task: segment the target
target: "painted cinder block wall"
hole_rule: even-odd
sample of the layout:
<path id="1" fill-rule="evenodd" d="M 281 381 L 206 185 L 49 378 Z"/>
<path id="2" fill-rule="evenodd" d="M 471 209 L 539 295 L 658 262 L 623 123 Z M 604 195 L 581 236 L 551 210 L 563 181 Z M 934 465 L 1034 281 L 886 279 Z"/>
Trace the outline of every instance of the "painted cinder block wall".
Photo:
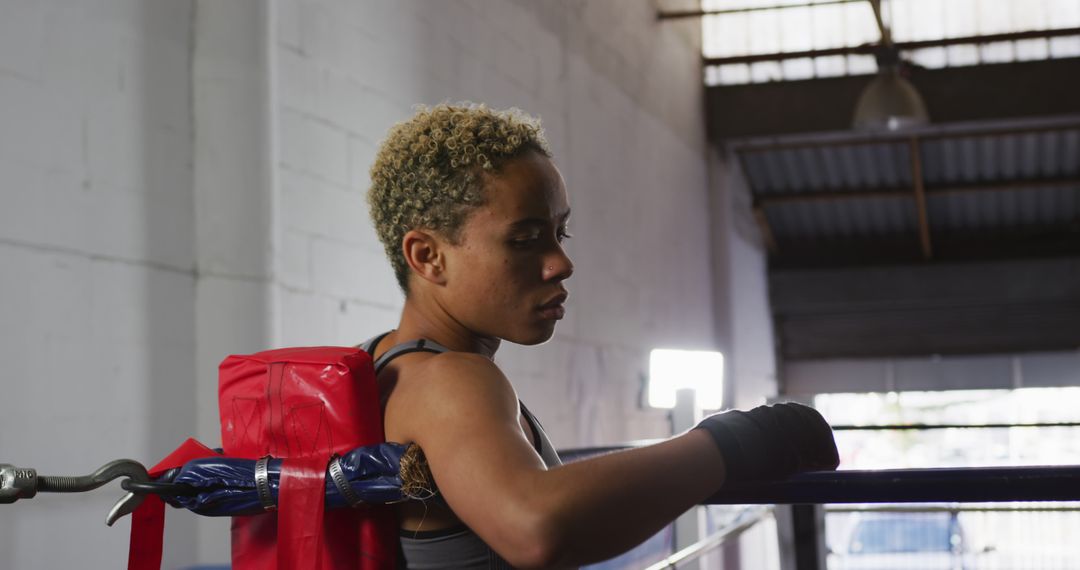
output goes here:
<path id="1" fill-rule="evenodd" d="M 89 473 L 111 459 L 126 457 L 154 460 L 194 429 L 195 321 L 196 248 L 192 186 L 191 39 L 191 2 L 70 2 L 0 1 L 0 462 L 37 468 L 41 474 L 73 475 Z M 115 484 L 109 490 L 80 495 L 44 496 L 0 507 L 0 568 L 119 568 L 127 552 L 127 522 L 110 529 L 103 524 L 105 513 L 121 493 Z M 189 564 L 195 547 L 194 517 L 171 517 L 167 568 Z"/>
<path id="2" fill-rule="evenodd" d="M 402 300 L 367 217 L 363 196 L 376 146 L 390 125 L 411 115 L 414 104 L 472 99 L 496 107 L 516 106 L 543 119 L 574 208 L 568 249 L 576 264 L 567 315 L 554 339 L 542 347 L 503 346 L 497 360 L 561 447 L 668 435 L 667 414 L 638 406 L 649 349 L 659 346 L 724 350 L 736 362 L 734 324 L 767 331 L 768 320 L 753 309 L 759 267 L 739 274 L 732 264 L 760 250 L 709 220 L 736 215 L 725 191 L 729 175 L 706 160 L 697 26 L 657 22 L 653 3 L 606 0 L 548 2 L 467 0 L 431 2 L 166 1 L 77 3 L 6 1 L 0 21 L 0 357 L 0 460 L 38 468 L 43 473 L 80 473 L 121 455 L 153 462 L 189 435 L 217 444 L 216 365 L 227 354 L 283 345 L 355 343 L 394 325 Z M 45 497 L 0 507 L 0 568 L 120 567 L 126 555 L 126 522 L 111 530 L 100 523 L 118 490 L 69 497 Z M 168 524 L 165 568 L 227 562 L 226 522 L 172 512 Z M 723 291 L 730 286 L 749 288 L 741 297 Z"/>

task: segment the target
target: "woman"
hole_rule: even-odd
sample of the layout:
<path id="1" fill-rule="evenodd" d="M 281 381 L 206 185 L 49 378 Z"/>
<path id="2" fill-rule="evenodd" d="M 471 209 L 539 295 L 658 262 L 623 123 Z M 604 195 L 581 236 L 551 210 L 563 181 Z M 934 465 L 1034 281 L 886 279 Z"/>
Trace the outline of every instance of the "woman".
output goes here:
<path id="1" fill-rule="evenodd" d="M 387 440 L 421 446 L 445 504 L 433 501 L 400 505 L 403 553 L 410 567 L 470 568 L 571 566 L 608 558 L 634 546 L 716 491 L 727 479 L 782 477 L 799 470 L 836 468 L 836 452 L 827 423 L 808 408 L 786 405 L 712 416 L 696 429 L 656 445 L 562 466 L 538 422 L 518 400 L 511 383 L 492 360 L 502 340 L 533 346 L 549 340 L 562 316 L 573 265 L 563 248 L 570 211 L 567 191 L 537 121 L 516 111 L 498 112 L 479 106 L 442 105 L 419 111 L 412 119 L 394 127 L 381 147 L 371 171 L 372 185 L 368 197 L 373 219 L 406 299 L 398 328 L 365 344 L 376 359 Z"/>

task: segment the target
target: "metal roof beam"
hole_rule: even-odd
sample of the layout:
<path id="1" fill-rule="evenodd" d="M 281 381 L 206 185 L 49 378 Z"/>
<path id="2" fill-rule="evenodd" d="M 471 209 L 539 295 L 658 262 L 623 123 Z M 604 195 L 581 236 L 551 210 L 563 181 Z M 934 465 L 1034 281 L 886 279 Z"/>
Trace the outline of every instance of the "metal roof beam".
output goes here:
<path id="1" fill-rule="evenodd" d="M 853 190 L 841 191 L 776 193 L 754 194 L 754 207 L 765 207 L 788 203 L 802 203 L 806 202 L 882 198 L 911 198 L 912 188 L 907 187 L 891 189 Z M 974 184 L 932 187 L 923 187 L 924 195 L 935 196 L 949 194 L 994 191 L 1031 190 L 1050 188 L 1080 186 L 1080 178 L 1061 178 L 1059 179 L 1025 180 L 1009 180 Z"/>
<path id="2" fill-rule="evenodd" d="M 762 238 L 767 250 L 771 254 L 778 254 L 778 246 L 770 225 L 767 218 L 763 207 L 756 205 L 752 208 L 755 221 L 761 232 Z"/>
<path id="3" fill-rule="evenodd" d="M 918 220 L 920 242 L 923 258 L 927 260 L 932 259 L 933 253 L 929 229 L 924 182 L 922 173 L 921 154 L 918 137 L 912 137 L 909 142 L 910 164 L 914 198 Z"/>
<path id="4" fill-rule="evenodd" d="M 882 133 L 866 136 L 857 136 L 814 141 L 765 143 L 736 143 L 730 148 L 739 155 L 746 154 L 828 147 L 859 146 L 882 144 L 901 144 L 913 135 Z M 1080 122 L 1070 121 L 1052 124 L 976 130 L 960 130 L 948 132 L 922 133 L 915 135 L 921 141 L 969 138 L 993 138 L 1005 136 L 1035 134 L 1080 130 Z"/>
<path id="5" fill-rule="evenodd" d="M 795 4 L 788 4 L 715 10 L 697 10 L 663 11 L 657 13 L 658 20 L 665 20 L 699 18 L 707 16 L 736 14 L 797 8 L 812 8 L 818 6 L 865 2 L 865 0 L 824 0 L 824 1 Z"/>
<path id="6" fill-rule="evenodd" d="M 909 51 L 917 49 L 958 45 L 979 44 L 1080 35 L 1080 28 L 1068 28 L 1037 30 L 940 39 L 902 42 L 894 42 L 895 47 L 901 51 Z M 724 57 L 704 58 L 704 65 L 744 64 L 839 55 L 872 55 L 881 47 L 875 43 L 862 44 L 862 45 L 799 51 Z"/>

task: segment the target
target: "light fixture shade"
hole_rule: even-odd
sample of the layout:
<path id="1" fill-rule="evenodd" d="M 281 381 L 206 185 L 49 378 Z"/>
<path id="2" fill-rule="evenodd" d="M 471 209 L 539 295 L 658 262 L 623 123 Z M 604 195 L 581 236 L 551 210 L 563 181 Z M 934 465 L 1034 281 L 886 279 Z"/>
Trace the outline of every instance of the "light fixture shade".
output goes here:
<path id="1" fill-rule="evenodd" d="M 854 116 L 854 128 L 861 130 L 896 130 L 913 126 L 923 125 L 929 123 L 929 118 L 924 101 L 913 85 L 899 74 L 895 67 L 889 66 L 882 69 L 863 91 L 857 103 Z"/>

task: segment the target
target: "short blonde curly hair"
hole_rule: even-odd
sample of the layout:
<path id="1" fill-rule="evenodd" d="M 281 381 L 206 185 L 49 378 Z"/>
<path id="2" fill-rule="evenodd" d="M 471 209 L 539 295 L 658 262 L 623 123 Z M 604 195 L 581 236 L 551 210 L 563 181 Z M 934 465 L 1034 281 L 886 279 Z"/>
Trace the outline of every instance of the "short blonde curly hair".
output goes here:
<path id="1" fill-rule="evenodd" d="M 464 103 L 421 107 L 412 118 L 393 127 L 379 149 L 370 172 L 371 184 L 367 197 L 375 228 L 393 267 L 398 284 L 407 296 L 409 269 L 401 249 L 402 240 L 406 232 L 419 228 L 432 230 L 454 243 L 458 240 L 461 227 L 470 212 L 485 201 L 483 174 L 496 174 L 505 162 L 531 149 L 549 157 L 551 153 L 538 119 L 531 117 L 516 109 L 502 111 L 490 109 L 483 105 Z"/>

